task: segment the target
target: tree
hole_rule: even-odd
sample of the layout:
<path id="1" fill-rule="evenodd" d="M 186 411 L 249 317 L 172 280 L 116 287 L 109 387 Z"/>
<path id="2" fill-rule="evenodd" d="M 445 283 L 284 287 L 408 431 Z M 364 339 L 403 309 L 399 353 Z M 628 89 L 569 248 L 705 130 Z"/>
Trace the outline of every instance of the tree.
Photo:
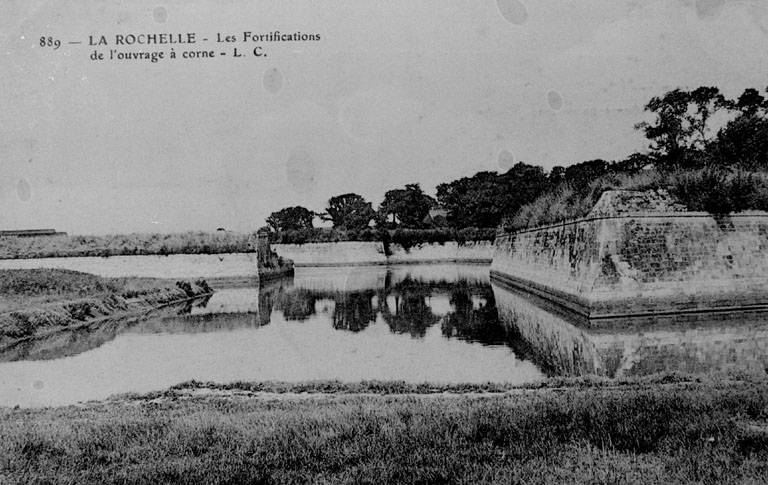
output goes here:
<path id="1" fill-rule="evenodd" d="M 762 116 L 756 111 L 750 109 L 728 123 L 724 128 L 719 131 L 717 138 L 710 151 L 710 156 L 713 162 L 719 167 L 734 166 L 749 170 L 768 170 L 768 118 Z"/>
<path id="2" fill-rule="evenodd" d="M 551 186 L 553 187 L 557 186 L 565 180 L 565 168 L 561 166 L 554 166 L 551 170 L 548 176 L 548 180 Z"/>
<path id="3" fill-rule="evenodd" d="M 696 149 L 704 149 L 711 140 L 710 134 L 712 129 L 708 124 L 711 117 L 718 111 L 729 107 L 729 102 L 719 91 L 718 87 L 700 87 L 689 93 L 690 96 L 689 109 L 686 115 L 686 119 L 693 132 L 692 143 Z"/>
<path id="4" fill-rule="evenodd" d="M 605 160 L 599 159 L 581 162 L 571 165 L 566 168 L 564 174 L 564 180 L 569 183 L 575 188 L 583 188 L 588 187 L 591 182 L 604 175 L 609 172 L 609 164 Z"/>
<path id="5" fill-rule="evenodd" d="M 404 189 L 395 189 L 386 192 L 384 199 L 379 208 L 379 213 L 382 219 L 392 226 L 400 225 L 406 228 L 421 228 L 424 224 L 424 220 L 429 214 L 430 209 L 436 206 L 437 202 L 431 197 L 425 194 L 418 184 L 407 184 Z"/>
<path id="6" fill-rule="evenodd" d="M 646 154 L 638 153 L 634 153 L 622 160 L 613 162 L 610 167 L 611 171 L 619 173 L 633 174 L 643 170 L 646 166 L 655 164 L 654 158 Z"/>
<path id="7" fill-rule="evenodd" d="M 653 97 L 645 107 L 646 111 L 654 113 L 655 119 L 652 123 L 644 122 L 636 124 L 636 129 L 642 130 L 651 143 L 650 147 L 654 155 L 669 165 L 695 165 L 701 162 L 701 151 L 705 149 L 711 140 L 711 127 L 709 123 L 713 114 L 720 110 L 729 108 L 730 104 L 717 87 L 700 87 L 692 91 L 677 89 L 670 91 L 659 97 Z"/>
<path id="8" fill-rule="evenodd" d="M 747 88 L 740 96 L 734 105 L 742 114 L 749 115 L 753 115 L 758 113 L 758 111 L 767 109 L 766 99 L 754 88 Z"/>
<path id="9" fill-rule="evenodd" d="M 362 196 L 352 193 L 348 193 L 332 197 L 328 202 L 328 206 L 326 212 L 323 216 L 324 220 L 329 220 L 333 222 L 333 227 L 350 230 L 358 230 L 363 229 L 369 226 L 370 222 L 376 218 L 376 214 L 372 207 L 371 203 L 366 201 Z"/>
<path id="10" fill-rule="evenodd" d="M 316 213 L 300 206 L 295 206 L 282 209 L 280 211 L 272 212 L 270 216 L 266 219 L 267 224 L 276 232 L 290 230 L 296 230 L 309 228 L 313 228 L 313 219 Z"/>
<path id="11" fill-rule="evenodd" d="M 448 222 L 454 228 L 474 227 L 497 227 L 504 216 L 516 212 L 522 205 L 532 201 L 542 193 L 548 186 L 547 176 L 541 167 L 518 163 L 503 175 L 492 172 L 479 172 L 473 176 L 438 185 L 437 196 L 441 206 L 449 211 Z"/>

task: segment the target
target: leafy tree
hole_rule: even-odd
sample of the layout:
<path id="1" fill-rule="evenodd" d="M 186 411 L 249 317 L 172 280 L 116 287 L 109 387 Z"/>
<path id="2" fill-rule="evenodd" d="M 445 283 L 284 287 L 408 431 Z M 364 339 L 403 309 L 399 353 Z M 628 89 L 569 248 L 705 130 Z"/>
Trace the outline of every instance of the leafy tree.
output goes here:
<path id="1" fill-rule="evenodd" d="M 564 174 L 564 180 L 576 188 L 582 188 L 589 185 L 592 181 L 609 172 L 609 162 L 599 159 L 581 162 L 571 165 L 566 168 Z"/>
<path id="2" fill-rule="evenodd" d="M 652 123 L 644 122 L 636 124 L 636 129 L 642 130 L 651 143 L 650 148 L 657 157 L 668 164 L 685 165 L 695 165 L 701 162 L 700 152 L 711 142 L 711 127 L 709 123 L 713 114 L 720 110 L 729 108 L 730 104 L 717 87 L 700 87 L 692 91 L 677 89 L 670 91 L 659 97 L 653 97 L 645 107 L 646 111 L 654 113 L 655 119 Z"/>
<path id="3" fill-rule="evenodd" d="M 323 220 L 328 220 L 333 222 L 333 227 L 350 230 L 360 230 L 368 227 L 371 221 L 376 219 L 377 214 L 373 209 L 371 203 L 366 201 L 362 196 L 352 193 L 348 193 L 332 197 L 328 202 L 328 206 L 326 212 L 323 216 Z"/>
<path id="4" fill-rule="evenodd" d="M 277 232 L 289 230 L 295 230 L 313 228 L 313 220 L 315 213 L 306 208 L 299 206 L 295 206 L 282 209 L 280 211 L 272 212 L 266 221 L 270 228 Z"/>
<path id="5" fill-rule="evenodd" d="M 565 180 L 565 167 L 559 166 L 554 166 L 551 170 L 548 176 L 548 180 L 551 186 L 557 186 Z"/>
<path id="6" fill-rule="evenodd" d="M 407 184 L 404 189 L 395 189 L 386 192 L 384 199 L 379 208 L 379 213 L 382 219 L 392 226 L 400 225 L 406 228 L 420 228 L 424 225 L 423 221 L 429 214 L 430 209 L 436 206 L 436 200 L 424 193 L 418 184 Z"/>
<path id="7" fill-rule="evenodd" d="M 751 170 L 768 169 L 768 119 L 750 108 L 743 114 L 738 116 L 719 131 L 717 138 L 710 151 L 710 157 L 716 165 L 723 167 L 736 165 L 741 168 Z"/>
<path id="8" fill-rule="evenodd" d="M 695 148 L 704 149 L 710 140 L 711 128 L 708 123 L 712 116 L 718 111 L 729 107 L 729 102 L 719 91 L 717 87 L 699 87 L 689 93 L 690 98 L 689 109 L 686 115 L 686 119 L 693 132 L 692 143 Z"/>
<path id="9" fill-rule="evenodd" d="M 614 172 L 632 174 L 638 172 L 648 165 L 652 165 L 655 161 L 653 157 L 646 154 L 638 153 L 633 153 L 623 160 L 617 161 L 611 164 L 610 169 Z"/>
<path id="10" fill-rule="evenodd" d="M 768 104 L 763 96 L 754 88 L 747 88 L 740 96 L 736 102 L 734 107 L 740 111 L 743 115 L 756 115 L 760 110 L 764 110 L 768 109 Z"/>
<path id="11" fill-rule="evenodd" d="M 548 181 L 542 167 L 518 163 L 503 175 L 492 172 L 479 172 L 473 176 L 438 185 L 437 196 L 440 205 L 449 211 L 448 222 L 454 228 L 476 227 L 497 227 L 503 216 L 517 211 L 522 205 L 535 199 L 548 187 Z"/>

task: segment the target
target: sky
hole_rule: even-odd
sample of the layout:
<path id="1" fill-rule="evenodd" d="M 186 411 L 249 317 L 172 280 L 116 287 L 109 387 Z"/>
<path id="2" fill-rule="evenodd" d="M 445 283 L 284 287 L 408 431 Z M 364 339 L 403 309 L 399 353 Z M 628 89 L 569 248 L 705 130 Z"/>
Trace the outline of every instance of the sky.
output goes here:
<path id="1" fill-rule="evenodd" d="M 647 141 L 632 126 L 648 117 L 642 109 L 650 98 L 673 88 L 712 85 L 735 97 L 747 87 L 768 87 L 768 4 L 762 0 L 313 0 L 72 1 L 4 0 L 0 5 L 0 229 L 53 228 L 75 234 L 92 234 L 227 229 L 239 231 L 256 230 L 272 211 L 299 204 L 320 212 L 330 196 L 353 191 L 378 205 L 386 191 L 416 182 L 433 195 L 436 185 L 483 170 L 505 171 L 518 161 L 550 167 L 597 158 L 618 159 L 647 148 Z M 158 61 L 91 61 L 88 35 L 105 35 L 111 42 L 116 34 L 197 32 L 198 37 L 273 31 L 320 34 L 320 42 L 237 44 L 241 51 L 263 44 L 267 57 L 162 60 Z M 41 35 L 64 41 L 58 50 L 39 47 Z M 168 47 L 108 46 L 125 51 L 164 50 Z M 231 49 L 208 41 L 194 49 Z"/>

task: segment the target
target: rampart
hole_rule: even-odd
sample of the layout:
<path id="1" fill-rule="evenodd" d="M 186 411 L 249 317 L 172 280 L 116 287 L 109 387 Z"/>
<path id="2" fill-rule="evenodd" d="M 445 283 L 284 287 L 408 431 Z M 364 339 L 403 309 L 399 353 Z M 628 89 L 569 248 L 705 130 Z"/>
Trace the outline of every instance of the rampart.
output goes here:
<path id="1" fill-rule="evenodd" d="M 492 278 L 545 298 L 588 318 L 680 313 L 701 311 L 768 308 L 768 213 L 756 212 L 717 216 L 706 213 L 682 211 L 676 206 L 649 207 L 643 203 L 646 194 L 610 191 L 605 193 L 592 212 L 582 219 L 497 236 L 491 272 Z"/>

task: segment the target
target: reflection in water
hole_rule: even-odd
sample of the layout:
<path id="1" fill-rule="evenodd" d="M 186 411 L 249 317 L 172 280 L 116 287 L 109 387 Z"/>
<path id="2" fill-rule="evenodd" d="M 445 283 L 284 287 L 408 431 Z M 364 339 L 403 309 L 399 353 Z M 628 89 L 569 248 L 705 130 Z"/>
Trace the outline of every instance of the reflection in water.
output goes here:
<path id="1" fill-rule="evenodd" d="M 768 372 L 768 311 L 749 311 L 714 313 L 696 313 L 680 315 L 588 320 L 560 309 L 535 296 L 498 285 L 494 280 L 492 287 L 496 300 L 499 319 L 528 351 L 522 352 L 549 375 L 575 376 L 593 374 L 611 377 L 624 377 L 648 375 L 661 372 L 677 371 L 696 374 L 700 373 L 736 371 L 759 373 Z"/>
<path id="2" fill-rule="evenodd" d="M 355 332 L 361 331 L 374 322 L 379 314 L 393 333 L 410 335 L 416 338 L 424 337 L 428 328 L 442 321 L 444 337 L 491 344 L 503 344 L 506 340 L 506 332 L 497 320 L 493 295 L 490 286 L 464 280 L 449 282 L 444 280 L 426 281 L 415 279 L 409 272 L 400 272 L 401 280 L 395 282 L 391 271 L 380 281 L 382 286 L 375 289 L 361 289 L 349 291 L 334 289 L 328 291 L 312 290 L 284 285 L 272 294 L 275 310 L 282 310 L 284 319 L 303 321 L 316 313 L 318 300 L 329 300 L 333 302 L 331 317 L 333 328 Z M 450 294 L 451 310 L 442 318 L 434 313 L 433 298 L 444 293 Z M 480 300 L 480 308 L 473 306 Z M 312 286 L 318 286 L 315 279 Z"/>
<path id="3" fill-rule="evenodd" d="M 768 364 L 768 313 L 760 312 L 585 321 L 531 295 L 504 288 L 489 280 L 487 267 L 454 265 L 411 266 L 398 267 L 298 268 L 295 277 L 273 281 L 258 287 L 220 288 L 211 298 L 167 308 L 143 317 L 112 322 L 23 343 L 0 354 L 0 405 L 58 404 L 105 397 L 116 392 L 157 390 L 188 379 L 227 381 L 235 380 L 400 379 L 416 382 L 529 382 L 553 375 L 634 376 L 673 370 L 696 373 L 732 369 L 764 372 Z M 43 390 L 29 386 L 34 380 L 47 383 Z"/>
<path id="4" fill-rule="evenodd" d="M 540 380 L 544 376 L 531 362 L 517 358 L 514 349 L 500 341 L 499 324 L 488 317 L 493 313 L 493 294 L 483 273 L 487 268 L 446 265 L 442 266 L 393 268 L 380 267 L 362 268 L 320 268 L 297 271 L 295 278 L 273 281 L 261 287 L 220 288 L 210 299 L 155 312 L 144 318 L 123 322 L 111 328 L 102 325 L 90 332 L 60 333 L 56 340 L 40 340 L 33 351 L 18 352 L 0 364 L 0 405 L 34 406 L 72 403 L 86 399 L 99 399 L 115 393 L 155 391 L 189 379 L 229 382 L 237 380 L 261 380 L 302 381 L 320 379 L 351 381 L 378 379 L 417 382 L 508 382 L 520 384 Z M 485 319 L 498 329 L 490 332 L 480 323 Z M 330 277 L 326 286 L 324 276 L 327 271 Z"/>
<path id="5" fill-rule="evenodd" d="M 340 330 L 348 330 L 354 332 L 358 332 L 364 329 L 376 320 L 376 312 L 373 305 L 373 300 L 375 293 L 371 290 L 338 295 L 334 299 L 335 303 L 332 318 L 333 328 Z"/>
<path id="6" fill-rule="evenodd" d="M 388 268 L 383 266 L 342 268 L 302 269 L 297 276 L 270 281 L 259 287 L 231 288 L 220 289 L 212 296 L 168 307 L 147 316 L 122 319 L 55 334 L 48 337 L 23 342 L 0 353 L 0 361 L 47 360 L 76 355 L 97 348 L 124 333 L 155 334 L 198 333 L 226 331 L 242 328 L 258 328 L 269 324 L 275 312 L 281 312 L 284 320 L 303 322 L 316 315 L 319 301 L 331 301 L 330 323 L 335 330 L 361 332 L 381 317 L 392 333 L 409 335 L 415 338 L 423 338 L 429 328 L 440 322 L 443 337 L 485 344 L 515 346 L 496 317 L 494 298 L 488 282 L 487 267 L 471 265 L 415 265 Z M 447 295 L 450 308 L 441 315 L 434 314 L 440 295 Z"/>
<path id="7" fill-rule="evenodd" d="M 269 299 L 269 308 L 265 308 L 264 314 L 271 314 L 272 308 L 282 311 L 286 320 L 297 321 L 303 321 L 315 314 L 315 307 L 318 297 L 316 293 L 303 289 L 297 289 L 291 292 L 281 291 L 276 294 L 274 298 Z"/>
<path id="8" fill-rule="evenodd" d="M 424 337 L 427 328 L 438 322 L 439 318 L 433 314 L 432 310 L 427 301 L 433 292 L 429 284 L 413 280 L 408 276 L 404 280 L 384 290 L 380 299 L 382 316 L 392 332 L 402 334 L 409 334 L 413 337 Z"/>
<path id="9" fill-rule="evenodd" d="M 450 304 L 453 309 L 442 321 L 442 333 L 447 337 L 454 337 L 467 340 L 476 341 L 492 344 L 512 343 L 509 337 L 509 333 L 498 320 L 494 294 L 489 285 L 473 289 L 464 280 L 454 285 L 450 292 Z M 476 295 L 480 297 L 478 302 Z"/>
<path id="10" fill-rule="evenodd" d="M 352 268 L 304 269 L 296 277 L 272 281 L 258 287 L 221 289 L 212 296 L 173 307 L 143 318 L 124 319 L 21 343 L 0 353 L 0 361 L 47 360 L 76 355 L 96 348 L 124 333 L 151 334 L 188 334 L 218 332 L 267 326 L 278 312 L 284 321 L 304 322 L 317 317 L 326 318 L 333 329 L 355 333 L 363 331 L 380 318 L 392 334 L 404 334 L 416 339 L 424 338 L 430 328 L 437 325 L 443 338 L 510 348 L 518 358 L 534 361 L 545 374 L 572 376 L 591 374 L 613 377 L 643 375 L 672 370 L 695 373 L 728 369 L 762 371 L 768 367 L 768 315 L 764 312 L 746 312 L 596 320 L 588 321 L 534 296 L 485 280 L 475 267 L 450 266 L 424 266 Z M 327 270 L 329 279 L 324 286 L 323 275 Z"/>

